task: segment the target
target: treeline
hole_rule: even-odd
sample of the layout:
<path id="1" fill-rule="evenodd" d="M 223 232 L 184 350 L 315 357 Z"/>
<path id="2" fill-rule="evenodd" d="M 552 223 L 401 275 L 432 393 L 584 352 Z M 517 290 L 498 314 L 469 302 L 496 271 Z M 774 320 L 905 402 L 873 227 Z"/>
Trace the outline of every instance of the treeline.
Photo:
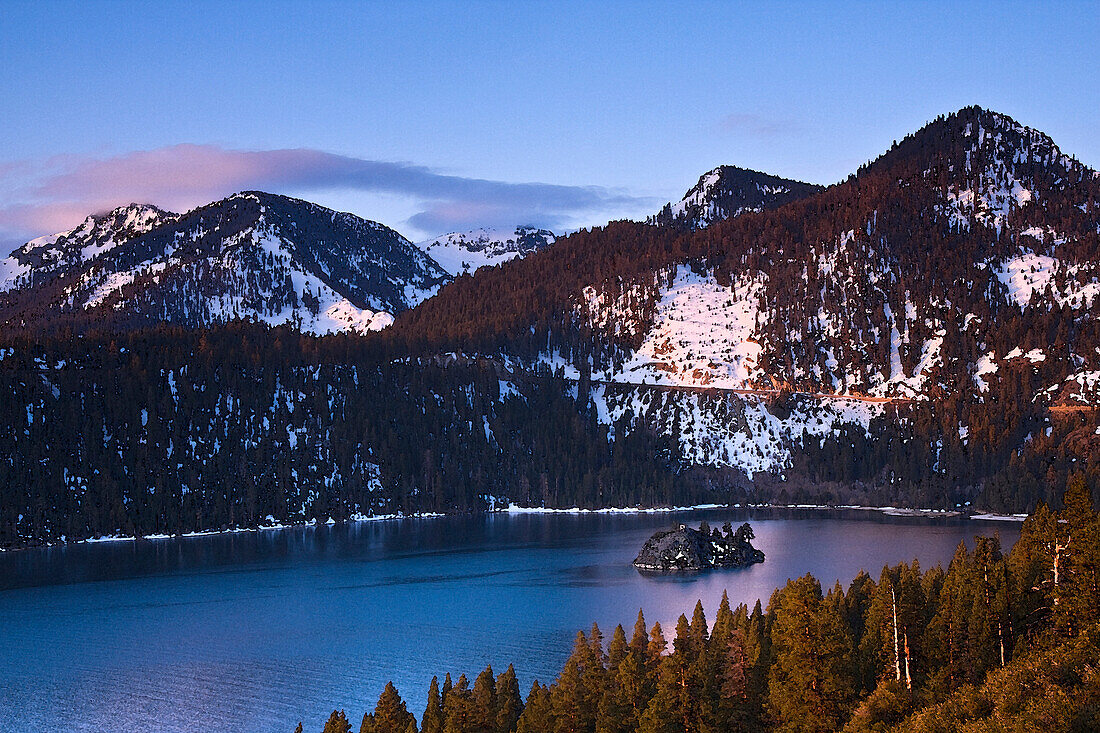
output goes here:
<path id="1" fill-rule="evenodd" d="M 0 546 L 15 546 L 109 534 L 143 535 L 333 519 L 375 514 L 480 511 L 515 502 L 527 505 L 600 507 L 729 501 L 730 496 L 685 481 L 676 443 L 628 420 L 614 427 L 615 441 L 584 399 L 578 401 L 572 384 L 546 370 L 512 377 L 487 362 L 434 359 L 393 360 L 373 352 L 363 340 L 348 337 L 312 338 L 288 330 L 236 325 L 207 332 L 165 328 L 114 336 L 62 337 L 38 341 L 8 338 L 0 348 Z"/>
<path id="2" fill-rule="evenodd" d="M 20 546 L 108 534 L 149 535 L 400 513 L 481 511 L 516 503 L 528 506 L 585 507 L 754 502 L 898 505 L 952 508 L 966 501 L 991 510 L 1022 511 L 1060 500 L 1053 489 L 1079 471 L 1094 491 L 1100 486 L 1100 457 L 1090 416 L 1065 419 L 1045 431 L 1037 411 L 1021 400 L 998 414 L 999 400 L 984 408 L 947 403 L 907 408 L 874 421 L 869 435 L 854 427 L 819 440 L 805 437 L 788 481 L 748 480 L 743 473 L 687 466 L 666 414 L 627 411 L 617 425 L 602 424 L 585 388 L 546 369 L 505 371 L 495 361 L 449 357 L 393 358 L 377 341 L 345 336 L 314 338 L 283 329 L 238 324 L 202 332 L 165 327 L 126 334 L 4 339 L 0 350 L 0 546 Z M 967 441 L 960 438 L 959 424 L 972 425 Z"/>
<path id="3" fill-rule="evenodd" d="M 1086 411 L 1061 416 L 1023 398 L 1008 401 L 1006 393 L 996 390 L 991 401 L 983 403 L 949 397 L 936 402 L 906 405 L 871 421 L 868 431 L 857 425 L 845 426 L 821 439 L 803 438 L 799 464 L 806 481 L 771 497 L 777 503 L 860 503 L 952 508 L 968 503 L 984 511 L 1019 513 L 1034 511 L 1040 502 L 1058 507 L 1062 488 L 1072 473 L 1083 474 L 1095 500 L 1100 500 L 1100 452 L 1098 448 L 1096 414 Z"/>
<path id="4" fill-rule="evenodd" d="M 730 731 L 947 733 L 951 731 L 1094 731 L 1100 729 L 1100 525 L 1082 478 L 1076 476 L 1066 490 L 1063 510 L 1057 514 L 1042 506 L 1024 524 L 1019 542 L 1004 556 L 997 538 L 979 537 L 973 552 L 961 543 L 948 568 L 921 569 L 916 562 L 884 568 L 877 581 L 863 572 L 847 587 L 824 588 L 808 574 L 775 591 L 766 608 L 731 607 L 725 596 L 711 623 L 698 603 L 690 619 L 681 615 L 670 643 L 658 622 L 648 627 L 641 612 L 631 634 L 618 625 L 608 641 L 597 626 L 579 635 L 558 679 L 548 686 L 536 681 L 525 699 L 521 699 L 512 667 L 496 678 L 488 668 L 473 681 L 433 678 L 419 728 L 422 733 L 694 733 Z M 411 733 L 419 729 L 393 685 L 388 683 L 374 711 L 363 716 L 360 733 Z M 350 733 L 352 728 L 344 711 L 333 711 L 323 733 Z"/>

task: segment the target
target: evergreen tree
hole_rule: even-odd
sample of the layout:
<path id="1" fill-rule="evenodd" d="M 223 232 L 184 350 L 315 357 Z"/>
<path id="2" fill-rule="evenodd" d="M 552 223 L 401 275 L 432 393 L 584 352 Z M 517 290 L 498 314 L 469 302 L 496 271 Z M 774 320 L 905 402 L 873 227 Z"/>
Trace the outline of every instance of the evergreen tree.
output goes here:
<path id="1" fill-rule="evenodd" d="M 433 676 L 429 689 L 426 707 L 421 720 L 421 733 L 443 733 L 444 719 L 441 695 L 437 677 Z"/>
<path id="2" fill-rule="evenodd" d="M 519 719 L 523 712 L 524 705 L 515 671 L 511 664 L 506 671 L 497 677 L 496 684 L 497 697 L 496 730 L 500 733 L 510 733 L 515 730 Z"/>
<path id="3" fill-rule="evenodd" d="M 475 702 L 466 677 L 463 673 L 443 698 L 443 706 L 445 718 L 444 733 L 468 733 L 472 728 L 476 719 Z"/>
<path id="4" fill-rule="evenodd" d="M 477 677 L 474 684 L 472 696 L 473 703 L 472 716 L 467 730 L 471 733 L 495 733 L 497 726 L 497 715 L 498 709 L 496 683 L 491 667 L 487 667 Z"/>
<path id="5" fill-rule="evenodd" d="M 1055 553 L 1059 566 L 1057 571 L 1058 579 L 1055 590 L 1054 625 L 1056 630 L 1064 636 L 1073 636 L 1082 628 L 1100 619 L 1100 533 L 1089 487 L 1083 474 L 1077 473 L 1069 479 L 1063 500 L 1064 508 L 1059 515 L 1055 543 Z"/>
<path id="6" fill-rule="evenodd" d="M 587 707 L 592 694 L 584 686 L 584 663 L 590 652 L 583 632 L 579 632 L 573 651 L 557 681 L 551 687 L 551 696 L 556 724 L 555 733 L 586 733 L 594 729 L 597 710 Z"/>
<path id="7" fill-rule="evenodd" d="M 526 700 L 524 709 L 517 723 L 516 729 L 517 733 L 545 733 L 557 730 L 557 723 L 551 694 L 548 688 L 542 685 L 536 680 L 533 684 Z"/>
<path id="8" fill-rule="evenodd" d="M 633 629 L 630 645 L 631 650 L 641 658 L 645 657 L 649 641 L 649 637 L 645 620 L 642 610 L 639 609 L 637 619 Z"/>
<path id="9" fill-rule="evenodd" d="M 415 723 L 415 718 L 407 709 L 397 690 L 391 682 L 387 683 L 377 703 L 373 716 L 373 733 L 404 733 L 410 722 Z"/>
<path id="10" fill-rule="evenodd" d="M 776 721 L 776 730 L 793 733 L 837 731 L 846 719 L 854 692 L 854 683 L 851 667 L 850 635 L 843 618 L 842 601 L 835 598 L 823 599 L 818 581 L 808 575 L 792 581 L 774 595 L 768 611 L 774 618 L 772 635 L 775 657 L 769 681 L 769 708 Z"/>
<path id="11" fill-rule="evenodd" d="M 323 729 L 322 733 L 351 733 L 351 727 L 343 710 L 334 710 L 330 716 Z"/>
<path id="12" fill-rule="evenodd" d="M 655 670 L 667 648 L 667 644 L 661 627 L 660 622 L 655 622 L 650 633 L 650 638 L 646 650 L 646 661 L 647 665 L 651 670 Z"/>

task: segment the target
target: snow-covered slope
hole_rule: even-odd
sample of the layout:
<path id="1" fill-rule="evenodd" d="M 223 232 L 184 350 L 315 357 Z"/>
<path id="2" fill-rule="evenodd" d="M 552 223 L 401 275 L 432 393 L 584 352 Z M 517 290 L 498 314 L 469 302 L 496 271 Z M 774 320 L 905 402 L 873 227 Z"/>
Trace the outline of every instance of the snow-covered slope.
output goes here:
<path id="1" fill-rule="evenodd" d="M 609 383 L 594 387 L 592 397 L 600 421 L 611 428 L 625 420 L 630 424 L 642 423 L 677 442 L 682 456 L 691 465 L 738 469 L 751 479 L 755 474 L 763 472 L 781 475 L 793 465 L 794 457 L 807 440 L 818 440 L 848 427 L 865 433 L 874 417 L 883 414 L 886 405 L 851 399 L 835 399 L 824 401 L 801 395 L 786 398 L 789 406 L 777 408 L 774 396 L 741 394 L 720 390 L 678 390 Z"/>
<path id="2" fill-rule="evenodd" d="M 421 242 L 416 245 L 436 261 L 441 267 L 453 276 L 466 272 L 472 273 L 481 267 L 496 265 L 520 256 L 525 256 L 554 242 L 556 237 L 553 233 L 547 230 L 521 226 L 511 230 L 480 229 L 461 233 L 452 233 Z"/>
<path id="3" fill-rule="evenodd" d="M 655 312 L 647 326 L 640 346 L 611 376 L 616 382 L 672 386 L 707 386 L 734 389 L 752 388 L 760 375 L 758 361 L 761 348 L 756 330 L 761 304 L 764 277 L 762 273 L 747 274 L 731 287 L 720 286 L 711 273 L 699 274 L 685 267 L 675 267 L 655 280 L 658 293 Z M 593 288 L 587 288 L 582 306 L 587 318 L 594 322 L 606 322 L 615 317 L 614 312 L 630 308 L 623 302 L 609 303 Z"/>
<path id="4" fill-rule="evenodd" d="M 703 175 L 679 202 L 667 204 L 660 212 L 649 220 L 653 223 L 697 229 L 703 228 L 715 222 L 735 217 L 745 212 L 771 209 L 819 192 L 822 187 L 733 166 L 720 166 Z"/>
<path id="5" fill-rule="evenodd" d="M 9 292 L 1 311 L 6 322 L 107 322 L 123 327 L 164 321 L 191 326 L 203 326 L 240 319 L 291 325 L 309 333 L 364 332 L 389 326 L 395 314 L 431 296 L 450 277 L 429 257 L 390 228 L 293 198 L 247 191 L 177 217 L 148 207 L 124 207 L 102 218 L 91 218 L 73 232 L 30 242 L 12 254 L 14 274 L 5 279 Z"/>
<path id="6" fill-rule="evenodd" d="M 949 398 L 971 404 L 1016 400 L 1100 405 L 1100 345 L 1093 338 L 1100 285 L 1100 177 L 1058 149 L 1049 137 L 996 113 L 970 108 L 928 125 L 862 171 L 858 177 L 796 207 L 788 222 L 777 211 L 763 231 L 751 222 L 722 228 L 721 256 L 666 266 L 630 280 L 614 277 L 578 288 L 572 304 L 580 333 L 596 333 L 601 349 L 576 350 L 591 355 L 600 419 L 610 425 L 627 415 L 675 438 L 694 463 L 754 471 L 782 471 L 806 436 L 834 434 L 847 424 L 865 434 L 872 418 L 910 400 L 931 405 Z M 713 171 L 668 214 L 698 228 L 739 211 L 706 203 L 721 177 Z M 792 391 L 800 407 L 779 418 L 766 407 L 768 401 Z M 576 362 L 555 352 L 549 360 L 556 366 Z M 959 425 L 959 439 L 965 441 L 970 427 Z"/>
<path id="7" fill-rule="evenodd" d="M 91 260 L 116 247 L 159 226 L 174 222 L 179 216 L 148 204 L 131 204 L 103 214 L 88 216 L 80 226 L 70 231 L 40 237 L 28 242 L 0 261 L 0 292 L 17 288 L 28 288 L 66 270 L 82 267 Z"/>

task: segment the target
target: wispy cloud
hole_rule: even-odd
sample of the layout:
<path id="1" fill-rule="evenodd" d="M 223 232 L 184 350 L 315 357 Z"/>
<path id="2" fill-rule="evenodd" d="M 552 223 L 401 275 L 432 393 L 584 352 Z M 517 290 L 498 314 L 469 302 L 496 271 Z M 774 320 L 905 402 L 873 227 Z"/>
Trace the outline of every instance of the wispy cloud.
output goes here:
<path id="1" fill-rule="evenodd" d="M 735 113 L 723 117 L 717 124 L 718 131 L 728 134 L 738 134 L 760 139 L 770 139 L 790 134 L 799 131 L 800 127 L 796 122 L 788 119 L 771 117 L 754 113 Z"/>
<path id="2" fill-rule="evenodd" d="M 507 182 L 446 174 L 421 165 L 357 158 L 306 148 L 253 151 L 229 149 L 212 145 L 184 144 L 109 157 L 58 156 L 41 162 L 21 161 L 0 165 L 0 238 L 10 241 L 13 237 L 59 231 L 76 225 L 86 214 L 133 202 L 146 202 L 181 212 L 241 190 L 253 189 L 304 195 L 311 191 L 350 191 L 407 197 L 418 211 L 406 223 L 429 234 L 487 226 L 529 224 L 560 229 L 605 212 L 608 218 L 623 211 L 649 206 L 649 199 L 602 187 Z M 370 218 L 372 212 L 356 212 Z"/>

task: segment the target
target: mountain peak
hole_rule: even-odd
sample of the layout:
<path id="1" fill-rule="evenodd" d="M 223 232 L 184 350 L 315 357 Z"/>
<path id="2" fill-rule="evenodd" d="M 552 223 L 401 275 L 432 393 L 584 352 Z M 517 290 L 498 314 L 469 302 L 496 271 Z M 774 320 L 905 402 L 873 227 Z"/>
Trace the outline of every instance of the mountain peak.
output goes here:
<path id="1" fill-rule="evenodd" d="M 1041 219 L 1040 210 L 1064 209 L 1068 198 L 1080 198 L 1079 186 L 1092 180 L 1097 174 L 1076 159 L 1064 154 L 1047 134 L 1022 124 L 1008 115 L 975 106 L 970 106 L 934 119 L 892 146 L 889 151 L 873 162 L 860 168 L 856 177 L 861 179 L 874 178 L 904 187 L 917 186 L 930 189 L 936 210 L 945 215 L 953 228 L 969 228 L 976 224 L 999 232 L 1012 217 L 1027 229 L 1026 221 Z"/>
<path id="2" fill-rule="evenodd" d="M 964 165 L 978 154 L 988 157 L 1015 158 L 1015 162 L 1054 164 L 1069 170 L 1079 171 L 1085 169 L 1081 163 L 1063 154 L 1050 136 L 1037 129 L 1024 125 L 1008 115 L 976 106 L 968 106 L 947 115 L 941 115 L 907 136 L 871 165 L 875 166 L 881 161 L 887 163 L 916 156 L 925 158 L 927 163 L 955 163 L 960 157 Z"/>
<path id="3" fill-rule="evenodd" d="M 556 240 L 556 235 L 549 230 L 528 226 L 518 226 L 513 229 L 480 229 L 463 232 L 454 232 L 421 242 L 416 245 L 453 276 L 466 272 L 472 273 L 481 267 L 491 266 L 526 255 L 550 245 Z"/>
<path id="4" fill-rule="evenodd" d="M 698 181 L 679 202 L 667 204 L 657 215 L 650 217 L 649 222 L 660 225 L 683 227 L 689 229 L 701 229 L 715 222 L 735 217 L 745 212 L 772 209 L 820 191 L 822 187 L 730 165 L 721 165 L 703 174 Z"/>
<path id="5" fill-rule="evenodd" d="M 122 244 L 146 233 L 157 227 L 178 219 L 178 215 L 161 209 L 155 205 L 143 203 L 131 203 L 106 212 L 87 216 L 81 225 L 71 230 L 30 240 L 0 262 L 0 292 L 12 289 L 33 287 L 61 271 L 81 266 Z"/>
<path id="6" fill-rule="evenodd" d="M 274 325 L 289 323 L 312 333 L 376 330 L 389 324 L 395 314 L 430 296 L 449 276 L 437 264 L 398 233 L 378 223 L 291 197 L 252 191 L 238 193 L 181 215 L 167 214 L 154 207 L 136 205 L 88 218 L 83 226 L 54 240 L 28 243 L 1 264 L 6 274 L 0 284 L 5 294 L 0 320 L 29 323 L 71 321 L 74 325 L 107 317 L 124 324 L 145 325 L 162 321 L 201 327 L 238 319 L 262 321 Z"/>

